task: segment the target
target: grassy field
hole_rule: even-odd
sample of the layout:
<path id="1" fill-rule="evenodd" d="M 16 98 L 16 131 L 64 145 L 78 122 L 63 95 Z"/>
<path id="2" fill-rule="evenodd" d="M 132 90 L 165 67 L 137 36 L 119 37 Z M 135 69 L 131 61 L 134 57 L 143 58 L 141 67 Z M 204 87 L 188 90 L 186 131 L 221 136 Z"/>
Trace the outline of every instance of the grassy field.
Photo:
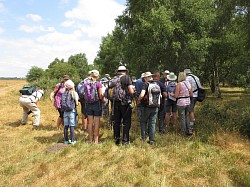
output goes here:
<path id="1" fill-rule="evenodd" d="M 22 114 L 22 109 L 19 105 L 18 99 L 20 95 L 18 91 L 26 82 L 22 80 L 0 80 L 0 87 L 0 143 L 0 187 L 45 186 L 70 186 L 74 187 L 83 186 L 89 187 L 96 186 L 112 186 L 116 187 L 133 186 L 149 187 L 153 186 L 172 187 L 202 186 L 225 187 L 235 186 L 244 187 L 250 186 L 250 141 L 239 133 L 222 127 L 220 123 L 216 121 L 217 113 L 213 115 L 207 115 L 201 112 L 197 114 L 195 132 L 192 137 L 183 137 L 179 132 L 171 131 L 167 134 L 162 136 L 156 133 L 156 145 L 149 145 L 140 141 L 140 136 L 139 124 L 134 112 L 133 116 L 133 122 L 131 130 L 131 144 L 127 146 L 115 146 L 112 137 L 112 131 L 107 128 L 107 123 L 102 120 L 101 129 L 101 139 L 104 144 L 96 145 L 87 144 L 87 135 L 77 127 L 76 132 L 77 144 L 63 146 L 63 131 L 56 129 L 57 112 L 46 95 L 38 104 L 41 111 L 41 128 L 37 130 L 32 130 L 32 118 L 30 114 L 28 124 L 23 126 L 18 125 Z M 219 106 L 233 102 L 243 107 L 250 106 L 250 96 L 237 89 L 224 88 L 223 93 L 224 97 L 221 101 L 210 96 L 202 103 L 198 103 L 197 111 L 204 105 L 208 106 L 212 102 Z"/>

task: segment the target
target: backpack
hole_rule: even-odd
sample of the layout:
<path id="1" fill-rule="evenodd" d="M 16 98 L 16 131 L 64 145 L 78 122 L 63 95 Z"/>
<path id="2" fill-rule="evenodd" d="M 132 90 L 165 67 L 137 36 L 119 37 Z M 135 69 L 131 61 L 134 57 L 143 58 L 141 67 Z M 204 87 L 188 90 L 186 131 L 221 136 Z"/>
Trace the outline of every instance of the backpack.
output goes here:
<path id="1" fill-rule="evenodd" d="M 84 91 L 84 94 L 83 94 L 85 102 L 88 103 L 93 103 L 99 101 L 99 97 L 97 88 L 96 83 L 97 82 L 94 82 L 88 79 L 89 80 L 85 80 L 84 83 L 83 87 Z"/>
<path id="2" fill-rule="evenodd" d="M 22 86 L 24 87 L 18 91 L 23 95 L 32 95 L 32 93 L 36 91 L 36 86 L 32 85 L 24 85 L 26 86 Z"/>
<path id="3" fill-rule="evenodd" d="M 66 91 L 62 93 L 61 107 L 62 111 L 68 112 L 73 111 L 76 107 L 75 101 L 73 97 L 71 92 L 68 90 L 66 90 Z"/>
<path id="4" fill-rule="evenodd" d="M 196 84 L 197 88 L 198 89 L 192 91 L 194 92 L 198 91 L 197 101 L 200 102 L 201 102 L 205 99 L 206 95 L 206 91 L 202 88 L 199 87 L 197 82 L 194 76 L 192 75 L 188 75 L 191 76 L 193 78 Z"/>
<path id="5" fill-rule="evenodd" d="M 174 101 L 176 101 L 176 99 L 174 97 L 170 96 L 170 93 L 175 93 L 176 87 L 176 82 L 169 82 L 166 88 L 166 90 L 168 94 L 168 98 Z"/>
<path id="6" fill-rule="evenodd" d="M 113 82 L 117 84 L 116 85 L 113 89 L 112 97 L 114 100 L 124 102 L 126 99 L 126 86 L 121 83 L 121 80 L 120 80 L 123 75 L 122 76 L 118 76 L 114 78 Z"/>
<path id="7" fill-rule="evenodd" d="M 148 101 L 148 106 L 146 107 L 160 107 L 161 97 L 161 89 L 159 85 L 155 82 L 150 82 L 148 86 L 148 91 L 147 95 Z"/>
<path id="8" fill-rule="evenodd" d="M 76 89 L 76 91 L 78 94 L 80 99 L 84 99 L 84 81 L 83 81 L 79 83 Z"/>

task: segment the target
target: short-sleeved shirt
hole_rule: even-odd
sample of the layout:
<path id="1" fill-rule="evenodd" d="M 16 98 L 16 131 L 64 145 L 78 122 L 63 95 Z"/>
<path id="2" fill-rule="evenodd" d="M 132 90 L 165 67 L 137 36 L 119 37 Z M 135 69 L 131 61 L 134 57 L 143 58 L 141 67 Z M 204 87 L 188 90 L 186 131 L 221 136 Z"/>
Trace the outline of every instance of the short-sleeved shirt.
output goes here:
<path id="1" fill-rule="evenodd" d="M 149 83 L 143 83 L 142 88 L 142 90 L 145 90 L 145 93 L 144 97 L 141 101 L 141 106 L 146 107 L 148 104 L 147 96 L 148 92 L 148 89 Z M 165 88 L 162 82 L 161 82 L 157 80 L 153 80 L 152 82 L 156 82 L 160 87 L 161 91 L 161 95 L 163 92 L 167 92 L 165 90 Z"/>
<path id="2" fill-rule="evenodd" d="M 120 77 L 120 80 L 122 85 L 126 85 L 127 86 L 132 85 L 132 81 L 130 77 L 131 76 L 125 75 L 118 75 L 116 76 L 112 79 L 111 80 L 109 84 L 110 89 L 111 88 L 115 87 L 117 83 L 118 77 Z"/>
<path id="3" fill-rule="evenodd" d="M 197 85 L 198 84 L 199 87 L 201 88 L 202 87 L 200 81 L 198 77 L 192 74 L 188 74 L 190 75 L 187 75 L 186 80 L 189 81 L 189 82 L 191 85 L 193 93 L 193 97 L 198 97 Z M 197 82 L 197 84 L 195 83 Z"/>

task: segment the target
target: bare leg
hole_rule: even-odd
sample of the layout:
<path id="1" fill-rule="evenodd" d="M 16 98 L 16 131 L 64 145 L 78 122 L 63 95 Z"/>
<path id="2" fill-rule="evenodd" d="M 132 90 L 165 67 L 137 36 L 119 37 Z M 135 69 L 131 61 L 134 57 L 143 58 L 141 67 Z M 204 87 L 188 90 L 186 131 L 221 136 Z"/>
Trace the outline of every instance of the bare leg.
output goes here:
<path id="1" fill-rule="evenodd" d="M 60 128 L 61 123 L 64 127 L 63 121 L 63 118 L 58 117 L 57 122 L 57 129 L 61 129 Z"/>
<path id="2" fill-rule="evenodd" d="M 100 121 L 100 117 L 95 117 L 94 120 L 94 143 L 97 144 L 99 143 L 99 129 Z"/>
<path id="3" fill-rule="evenodd" d="M 167 128 L 170 124 L 170 113 L 166 113 L 165 118 L 165 122 Z"/>
<path id="4" fill-rule="evenodd" d="M 172 115 L 173 121 L 173 125 L 176 130 L 177 128 L 177 116 L 176 112 L 173 112 Z"/>
<path id="5" fill-rule="evenodd" d="M 89 143 L 92 143 L 93 137 L 93 124 L 94 116 L 88 116 L 88 131 Z"/>
<path id="6" fill-rule="evenodd" d="M 83 113 L 82 115 L 82 126 L 83 130 L 86 130 L 87 128 L 88 123 L 87 122 L 87 115 L 86 117 Z"/>

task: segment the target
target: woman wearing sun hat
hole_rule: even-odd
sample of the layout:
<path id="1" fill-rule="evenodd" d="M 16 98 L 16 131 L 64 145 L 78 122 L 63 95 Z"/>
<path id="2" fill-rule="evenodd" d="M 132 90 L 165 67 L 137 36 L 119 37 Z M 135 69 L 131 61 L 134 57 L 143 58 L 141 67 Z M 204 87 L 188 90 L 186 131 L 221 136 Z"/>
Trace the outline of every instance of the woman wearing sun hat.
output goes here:
<path id="1" fill-rule="evenodd" d="M 166 100 L 165 101 L 165 121 L 166 127 L 169 127 L 170 123 L 170 118 L 172 112 L 173 123 L 173 127 L 175 127 L 176 129 L 177 115 L 176 116 L 177 109 L 176 98 L 175 98 L 170 94 L 174 94 L 176 89 L 177 81 L 176 83 L 177 76 L 172 72 L 171 71 L 167 77 L 168 81 L 169 81 L 167 86 L 166 89 L 168 96 Z"/>

